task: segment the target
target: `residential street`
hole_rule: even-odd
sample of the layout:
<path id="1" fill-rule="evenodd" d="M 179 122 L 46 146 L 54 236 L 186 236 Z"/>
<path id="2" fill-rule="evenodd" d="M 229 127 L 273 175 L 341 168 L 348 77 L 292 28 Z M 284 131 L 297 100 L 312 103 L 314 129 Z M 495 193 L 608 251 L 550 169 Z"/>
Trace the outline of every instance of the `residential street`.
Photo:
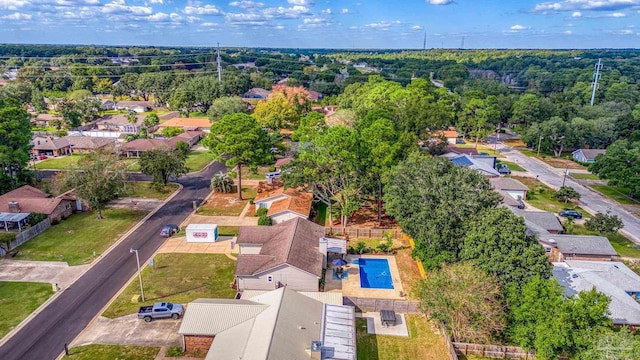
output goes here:
<path id="1" fill-rule="evenodd" d="M 193 211 L 193 202 L 201 203 L 209 193 L 210 180 L 213 174 L 225 170 L 225 166 L 221 163 L 214 162 L 201 172 L 182 177 L 177 181 L 185 187 L 173 199 L 166 203 L 163 207 L 103 258 L 73 284 L 65 290 L 42 311 L 0 348 L 0 360 L 40 360 L 55 359 L 63 352 L 65 343 L 70 343 L 89 323 L 135 273 L 136 269 L 135 255 L 130 253 L 129 248 L 138 249 L 141 262 L 146 262 L 155 251 L 167 240 L 157 235 L 164 224 L 171 223 L 179 224 Z"/>
<path id="2" fill-rule="evenodd" d="M 580 202 L 581 207 L 597 212 L 606 213 L 608 210 L 612 214 L 619 216 L 624 223 L 624 227 L 623 231 L 628 238 L 637 243 L 640 243 L 640 219 L 639 219 L 625 210 L 614 201 L 609 199 L 574 181 L 570 177 L 566 177 L 565 186 L 570 186 L 580 193 L 581 197 Z M 498 144 L 497 148 L 508 160 L 516 163 L 530 172 L 538 176 L 540 181 L 556 189 L 562 186 L 565 169 L 560 169 L 554 168 L 537 159 L 529 157 L 503 144 Z"/>

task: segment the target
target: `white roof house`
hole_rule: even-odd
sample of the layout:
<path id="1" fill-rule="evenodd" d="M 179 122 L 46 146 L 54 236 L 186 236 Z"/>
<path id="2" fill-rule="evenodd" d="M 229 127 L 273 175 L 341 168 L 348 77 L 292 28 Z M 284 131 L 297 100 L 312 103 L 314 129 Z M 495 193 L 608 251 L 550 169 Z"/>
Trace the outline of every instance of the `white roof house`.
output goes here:
<path id="1" fill-rule="evenodd" d="M 634 272 L 621 262 L 591 261 L 567 260 L 562 263 L 553 263 L 553 275 L 564 288 L 567 296 L 575 296 L 581 291 L 587 291 L 594 289 L 608 296 L 611 300 L 609 307 L 610 315 L 614 324 L 636 326 L 640 325 L 640 277 Z"/>
<path id="2" fill-rule="evenodd" d="M 195 335 L 214 337 L 205 359 L 210 360 L 217 359 L 251 359 L 255 360 L 268 359 L 278 360 L 283 359 L 310 359 L 312 350 L 320 353 L 319 359 L 356 360 L 355 309 L 351 306 L 321 302 L 311 296 L 283 287 L 272 291 L 259 291 L 243 294 L 242 299 L 198 299 L 188 305 L 179 332 L 183 336 Z M 335 302 L 334 298 L 326 298 L 330 302 Z M 244 294 L 252 296 L 245 298 Z"/>

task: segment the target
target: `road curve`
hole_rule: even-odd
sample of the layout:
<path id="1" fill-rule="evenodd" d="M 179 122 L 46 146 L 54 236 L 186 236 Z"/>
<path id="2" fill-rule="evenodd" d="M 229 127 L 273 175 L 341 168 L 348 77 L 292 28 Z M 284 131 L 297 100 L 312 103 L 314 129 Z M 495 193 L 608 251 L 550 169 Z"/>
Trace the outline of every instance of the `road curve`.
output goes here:
<path id="1" fill-rule="evenodd" d="M 29 322 L 0 348 L 0 360 L 39 360 L 56 359 L 64 349 L 64 344 L 68 344 L 78 335 L 117 292 L 135 273 L 137 267 L 134 254 L 129 253 L 130 248 L 139 249 L 140 262 L 146 262 L 165 241 L 157 234 L 163 225 L 169 223 L 181 223 L 193 209 L 192 201 L 202 202 L 209 193 L 210 180 L 213 174 L 226 169 L 223 163 L 213 162 L 202 172 L 190 174 L 179 179 L 184 188 L 136 230 L 100 260 Z"/>
<path id="2" fill-rule="evenodd" d="M 560 188 L 563 184 L 574 188 L 581 196 L 579 201 L 581 206 L 594 212 L 598 212 L 605 213 L 609 212 L 613 215 L 617 215 L 623 221 L 624 225 L 623 231 L 628 238 L 635 242 L 640 243 L 640 219 L 627 211 L 616 202 L 611 200 L 592 190 L 578 183 L 568 176 L 564 176 L 565 169 L 560 169 L 554 168 L 537 159 L 529 157 L 514 149 L 502 144 L 496 146 L 500 153 L 530 172 L 538 176 L 539 180 L 556 189 Z"/>

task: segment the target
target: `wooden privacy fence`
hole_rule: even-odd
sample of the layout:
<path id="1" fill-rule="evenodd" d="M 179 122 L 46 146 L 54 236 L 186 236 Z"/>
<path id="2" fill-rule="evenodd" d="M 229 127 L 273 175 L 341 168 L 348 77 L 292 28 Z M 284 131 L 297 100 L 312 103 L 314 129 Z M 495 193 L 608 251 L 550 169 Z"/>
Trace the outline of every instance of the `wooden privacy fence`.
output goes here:
<path id="1" fill-rule="evenodd" d="M 9 251 L 23 244 L 34 237 L 48 229 L 51 225 L 50 220 L 47 218 L 35 225 L 17 234 L 16 239 L 10 242 L 9 247 Z"/>
<path id="2" fill-rule="evenodd" d="M 383 310 L 391 310 L 400 313 L 410 313 L 414 314 L 421 313 L 420 310 L 419 302 L 414 301 L 398 300 L 388 299 L 368 298 L 345 296 L 343 296 L 343 304 L 353 306 L 360 312 L 377 312 Z"/>
<path id="3" fill-rule="evenodd" d="M 325 235 L 343 236 L 347 236 L 351 239 L 364 238 L 384 238 L 388 232 L 390 233 L 393 239 L 402 239 L 403 234 L 401 230 L 397 229 L 385 229 L 363 228 L 352 228 L 348 227 L 343 229 L 342 227 L 325 227 Z"/>
<path id="4" fill-rule="evenodd" d="M 465 355 L 477 355 L 485 357 L 504 359 L 535 359 L 535 353 L 531 351 L 526 351 L 519 347 L 512 346 L 490 345 L 454 342 L 452 344 L 458 354 Z"/>

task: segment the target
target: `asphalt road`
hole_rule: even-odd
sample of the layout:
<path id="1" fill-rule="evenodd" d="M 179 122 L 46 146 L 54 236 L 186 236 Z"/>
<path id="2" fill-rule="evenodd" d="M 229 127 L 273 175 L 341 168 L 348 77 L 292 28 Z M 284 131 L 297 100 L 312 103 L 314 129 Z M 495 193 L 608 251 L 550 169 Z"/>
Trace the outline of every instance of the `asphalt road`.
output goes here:
<path id="1" fill-rule="evenodd" d="M 52 302 L 0 348 L 0 360 L 40 360 L 55 359 L 64 351 L 64 344 L 70 343 L 135 273 L 137 269 L 135 254 L 130 253 L 129 248 L 138 249 L 141 263 L 146 262 L 165 240 L 158 235 L 162 226 L 168 223 L 180 224 L 193 209 L 193 200 L 200 204 L 209 193 L 210 180 L 214 173 L 226 170 L 222 163 L 213 163 L 204 171 L 182 177 L 178 181 L 185 188 L 103 258 Z"/>
<path id="2" fill-rule="evenodd" d="M 559 169 L 551 167 L 539 160 L 527 156 L 516 150 L 502 144 L 498 144 L 497 149 L 511 161 L 515 162 L 519 165 L 535 175 L 539 176 L 539 180 L 557 189 L 563 185 L 563 179 L 565 185 L 573 188 L 581 194 L 580 202 L 582 207 L 597 212 L 605 213 L 608 211 L 612 214 L 620 217 L 624 224 L 624 229 L 625 235 L 635 242 L 640 243 L 640 219 L 630 213 L 617 203 L 582 185 L 574 181 L 569 177 L 564 176 L 565 169 Z"/>

